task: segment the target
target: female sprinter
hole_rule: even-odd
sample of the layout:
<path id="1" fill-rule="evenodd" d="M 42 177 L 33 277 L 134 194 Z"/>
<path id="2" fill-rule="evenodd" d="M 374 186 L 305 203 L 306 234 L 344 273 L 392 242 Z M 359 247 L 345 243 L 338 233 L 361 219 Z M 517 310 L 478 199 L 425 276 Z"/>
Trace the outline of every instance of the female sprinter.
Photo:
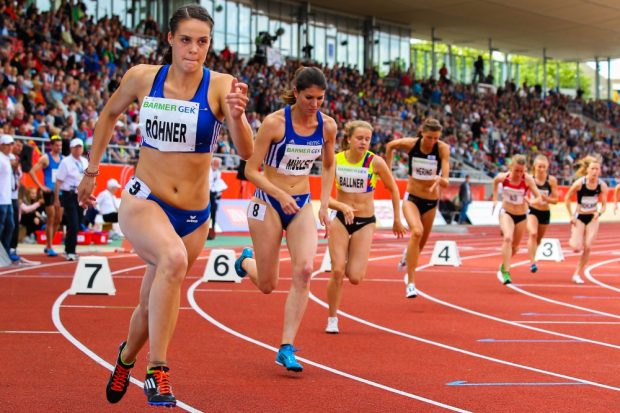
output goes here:
<path id="1" fill-rule="evenodd" d="M 367 121 L 353 121 L 346 124 L 342 145 L 343 151 L 336 154 L 336 178 L 337 196 L 335 200 L 330 198 L 329 207 L 338 211 L 335 220 L 331 223 L 329 239 L 329 251 L 331 259 L 331 276 L 327 286 L 329 309 L 328 323 L 325 332 L 330 333 L 339 333 L 337 313 L 341 300 L 343 282 L 345 275 L 353 285 L 358 285 L 365 276 L 376 220 L 374 213 L 374 193 L 377 175 L 391 194 L 394 214 L 393 231 L 397 238 L 403 237 L 406 231 L 400 219 L 400 198 L 398 188 L 384 160 L 368 150 L 370 145 L 373 128 Z"/>
<path id="2" fill-rule="evenodd" d="M 537 205 L 541 202 L 540 195 L 533 177 L 525 172 L 526 164 L 526 158 L 522 155 L 513 155 L 508 172 L 500 173 L 493 179 L 493 212 L 497 202 L 499 184 L 503 184 L 502 206 L 499 217 L 500 226 L 503 239 L 502 248 L 502 262 L 497 274 L 499 281 L 506 285 L 511 283 L 510 272 L 510 260 L 518 251 L 520 242 L 525 231 L 528 206 L 525 196 L 528 190 L 535 196 L 530 203 Z"/>
<path id="3" fill-rule="evenodd" d="M 431 231 L 437 208 L 440 187 L 446 188 L 448 186 L 450 149 L 449 145 L 439 141 L 442 129 L 441 123 L 433 118 L 426 118 L 421 126 L 417 137 L 397 139 L 389 142 L 386 147 L 387 166 L 391 168 L 394 149 L 408 151 L 409 161 L 409 176 L 407 186 L 408 197 L 403 204 L 403 212 L 411 233 L 406 252 L 407 275 L 406 298 L 413 298 L 417 296 L 414 277 L 420 254 L 426 243 Z"/>
<path id="4" fill-rule="evenodd" d="M 584 284 L 581 274 L 588 262 L 593 242 L 597 234 L 599 226 L 599 216 L 605 212 L 608 192 L 608 187 L 606 183 L 599 179 L 601 171 L 601 160 L 593 156 L 587 156 L 578 162 L 579 167 L 576 173 L 577 179 L 571 186 L 565 196 L 565 204 L 571 220 L 571 237 L 568 244 L 576 251 L 582 253 L 578 265 L 572 277 L 572 281 L 577 284 Z M 577 193 L 577 207 L 573 216 L 571 197 Z M 599 197 L 602 205 L 599 211 L 598 207 Z"/>
<path id="5" fill-rule="evenodd" d="M 225 121 L 241 157 L 249 157 L 253 147 L 253 134 L 244 112 L 247 101 L 247 86 L 228 75 L 210 71 L 204 65 L 213 32 L 213 20 L 205 9 L 197 5 L 188 5 L 177 9 L 170 19 L 167 39 L 170 47 L 163 66 L 139 65 L 127 70 L 118 88 L 102 110 L 95 131 L 89 166 L 79 187 L 79 199 L 84 204 L 92 204 L 95 200 L 92 194 L 102 155 L 109 141 L 117 118 L 136 98 L 140 103 L 140 118 L 143 143 L 135 174 L 122 193 L 119 220 L 122 231 L 147 265 L 140 292 L 140 301 L 131 318 L 127 340 L 120 345 L 115 369 L 111 376 L 106 389 L 108 401 L 115 404 L 123 397 L 129 383 L 129 374 L 141 348 L 149 341 L 148 363 L 144 389 L 149 405 L 170 406 L 177 405 L 169 381 L 167 350 L 177 321 L 181 285 L 190 267 L 203 249 L 209 226 L 209 180 L 210 162 L 222 123 Z"/>
<path id="6" fill-rule="evenodd" d="M 556 177 L 548 175 L 549 161 L 544 155 L 538 155 L 534 161 L 532 173 L 537 187 L 541 196 L 539 203 L 534 203 L 530 195 L 529 201 L 530 205 L 527 220 L 527 228 L 529 233 L 528 244 L 528 252 L 531 264 L 530 271 L 534 274 L 538 269 L 535 259 L 537 249 L 541 241 L 545 234 L 547 227 L 550 222 L 550 211 L 549 204 L 556 204 L 558 200 L 557 181 Z"/>
<path id="7" fill-rule="evenodd" d="M 245 171 L 247 178 L 257 186 L 255 195 L 248 208 L 248 223 L 257 259 L 252 259 L 252 249 L 244 249 L 240 258 L 236 261 L 235 268 L 240 276 L 249 275 L 250 279 L 266 295 L 275 289 L 278 282 L 280 259 L 280 247 L 284 229 L 292 266 L 292 281 L 284 310 L 284 322 L 280 348 L 275 361 L 290 371 L 301 372 L 304 367 L 295 359 L 293 343 L 307 305 L 310 279 L 318 242 L 317 228 L 310 200 L 310 184 L 308 176 L 315 160 L 322 154 L 322 177 L 319 218 L 321 224 L 327 227 L 329 220 L 327 209 L 334 176 L 334 146 L 337 127 L 334 120 L 319 110 L 324 99 L 327 83 L 324 74 L 316 67 L 301 67 L 296 71 L 292 90 L 285 92 L 281 97 L 288 106 L 267 116 L 257 133 L 255 151 L 247 162 Z M 258 171 L 264 163 L 264 174 Z"/>
<path id="8" fill-rule="evenodd" d="M 618 184 L 617 184 L 614 190 L 614 214 L 617 213 L 618 207 L 618 202 L 620 191 L 620 183 Z"/>

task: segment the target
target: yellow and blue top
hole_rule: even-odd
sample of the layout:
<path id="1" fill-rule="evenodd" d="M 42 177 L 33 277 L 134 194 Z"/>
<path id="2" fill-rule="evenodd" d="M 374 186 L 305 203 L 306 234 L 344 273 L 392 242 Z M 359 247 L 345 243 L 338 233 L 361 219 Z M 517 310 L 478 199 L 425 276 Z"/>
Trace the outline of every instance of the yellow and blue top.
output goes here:
<path id="1" fill-rule="evenodd" d="M 336 154 L 336 187 L 343 192 L 354 193 L 363 193 L 375 191 L 377 175 L 373 168 L 373 161 L 375 154 L 368 150 L 360 161 L 354 164 L 350 163 L 345 156 L 345 150 Z"/>

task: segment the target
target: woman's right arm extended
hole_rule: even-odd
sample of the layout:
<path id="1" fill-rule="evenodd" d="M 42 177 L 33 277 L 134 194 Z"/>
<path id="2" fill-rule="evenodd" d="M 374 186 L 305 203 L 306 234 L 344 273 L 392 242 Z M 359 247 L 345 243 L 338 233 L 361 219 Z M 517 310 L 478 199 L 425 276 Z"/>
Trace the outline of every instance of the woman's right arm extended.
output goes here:
<path id="1" fill-rule="evenodd" d="M 90 149 L 89 160 L 89 165 L 86 170 L 86 173 L 97 174 L 99 170 L 99 163 L 110 140 L 112 135 L 114 126 L 119 116 L 126 110 L 128 106 L 138 98 L 145 84 L 144 79 L 146 73 L 151 70 L 151 66 L 143 65 L 139 65 L 133 67 L 127 71 L 123 77 L 119 86 L 108 101 L 99 115 L 95 128 L 92 145 Z M 96 175 L 92 176 L 85 175 L 78 187 L 78 198 L 80 205 L 91 205 L 96 201 L 92 195 L 95 184 Z"/>
<path id="2" fill-rule="evenodd" d="M 392 164 L 394 155 L 393 151 L 397 149 L 409 152 L 415 143 L 417 138 L 402 138 L 389 141 L 386 145 L 386 155 L 385 159 L 388 169 L 391 174 L 392 168 Z"/>

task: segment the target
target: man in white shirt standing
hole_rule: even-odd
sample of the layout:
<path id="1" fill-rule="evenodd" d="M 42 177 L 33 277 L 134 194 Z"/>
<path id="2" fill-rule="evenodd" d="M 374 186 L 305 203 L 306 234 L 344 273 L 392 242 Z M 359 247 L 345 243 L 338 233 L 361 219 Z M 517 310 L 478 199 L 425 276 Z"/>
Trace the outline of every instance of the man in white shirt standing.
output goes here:
<path id="1" fill-rule="evenodd" d="M 96 201 L 96 207 L 98 211 L 102 216 L 104 223 L 118 223 L 118 209 L 119 205 L 117 200 L 115 194 L 121 186 L 117 180 L 112 178 L 107 181 L 107 189 L 98 194 Z M 116 237 L 116 233 L 112 230 L 109 238 L 113 239 Z"/>
<path id="2" fill-rule="evenodd" d="M 17 253 L 17 247 L 19 238 L 20 216 L 19 188 L 21 184 L 21 178 L 22 174 L 20 162 L 14 153 L 9 153 L 9 159 L 11 163 L 12 170 L 11 189 L 11 198 L 13 214 L 13 221 L 14 223 L 9 252 L 9 256 L 13 262 L 17 262 L 21 261 L 21 257 Z"/>
<path id="3" fill-rule="evenodd" d="M 211 227 L 209 230 L 207 240 L 214 240 L 216 235 L 215 229 L 216 221 L 216 216 L 219 200 L 221 197 L 223 191 L 227 189 L 227 185 L 223 179 L 221 168 L 222 162 L 221 158 L 213 156 L 211 163 L 211 169 L 209 178 L 210 180 L 210 196 L 211 214 L 210 213 L 211 220 Z"/>
<path id="4" fill-rule="evenodd" d="M 13 136 L 8 135 L 1 135 L 0 138 L 0 242 L 7 254 L 9 253 L 11 240 L 14 227 L 12 201 L 11 197 L 13 172 L 9 155 L 11 153 L 14 142 Z"/>
<path id="5" fill-rule="evenodd" d="M 87 159 L 82 156 L 83 150 L 83 142 L 80 138 L 75 138 L 70 141 L 70 156 L 63 158 L 57 171 L 55 188 L 54 193 L 55 205 L 64 207 L 64 216 L 66 227 L 65 242 L 65 252 L 67 261 L 73 261 L 77 259 L 76 251 L 77 239 L 77 235 L 83 215 L 83 210 L 78 203 L 77 192 L 77 188 L 83 176 L 85 170 L 88 165 Z"/>

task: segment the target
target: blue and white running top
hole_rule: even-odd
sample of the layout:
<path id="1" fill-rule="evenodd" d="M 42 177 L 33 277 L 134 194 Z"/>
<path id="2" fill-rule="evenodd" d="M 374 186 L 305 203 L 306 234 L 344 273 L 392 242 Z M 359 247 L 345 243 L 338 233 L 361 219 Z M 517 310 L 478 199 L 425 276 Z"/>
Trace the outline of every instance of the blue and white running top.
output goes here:
<path id="1" fill-rule="evenodd" d="M 164 65 L 158 70 L 149 95 L 144 97 L 140 110 L 140 127 L 142 138 L 142 145 L 164 152 L 192 152 L 205 153 L 212 152 L 215 148 L 222 124 L 215 116 L 208 105 L 208 92 L 210 81 L 210 72 L 207 68 L 203 68 L 203 76 L 194 96 L 190 101 L 164 98 L 164 85 L 170 65 Z"/>
<path id="2" fill-rule="evenodd" d="M 59 160 L 57 163 L 54 159 L 52 152 L 47 152 L 49 162 L 47 167 L 43 169 L 44 177 L 44 185 L 49 188 L 54 188 L 56 180 L 56 174 L 63 158 L 62 154 L 59 154 Z"/>
<path id="3" fill-rule="evenodd" d="M 284 136 L 280 141 L 271 143 L 268 150 L 264 163 L 277 169 L 280 174 L 297 176 L 308 175 L 315 161 L 322 154 L 323 138 L 323 120 L 320 112 L 317 113 L 317 117 L 318 125 L 315 131 L 309 136 L 299 136 L 294 130 L 292 122 L 290 104 L 284 108 L 285 114 L 285 132 Z"/>

